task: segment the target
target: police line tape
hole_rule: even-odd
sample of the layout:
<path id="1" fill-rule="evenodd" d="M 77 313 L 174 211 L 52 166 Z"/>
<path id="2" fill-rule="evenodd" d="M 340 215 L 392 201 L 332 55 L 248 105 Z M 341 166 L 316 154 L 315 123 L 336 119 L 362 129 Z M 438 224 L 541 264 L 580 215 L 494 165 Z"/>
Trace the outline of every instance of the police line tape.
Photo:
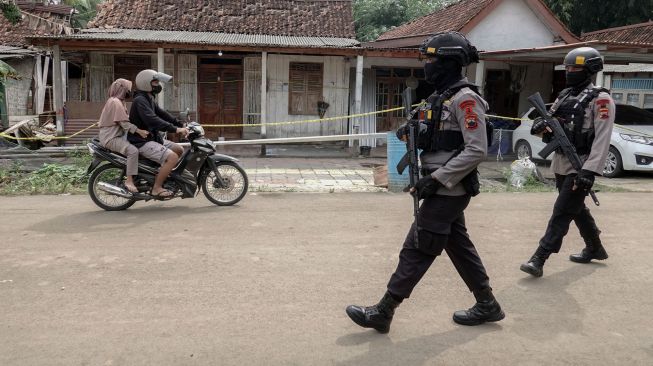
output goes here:
<path id="1" fill-rule="evenodd" d="M 331 121 L 362 117 L 396 111 L 404 109 L 402 106 L 378 111 L 376 111 L 349 115 L 305 120 L 276 122 L 248 124 L 202 124 L 202 128 L 242 127 L 276 126 L 309 123 L 319 123 Z M 56 140 L 64 140 L 72 138 L 98 125 L 95 123 L 70 135 L 64 136 L 30 137 L 15 137 L 0 131 L 0 136 L 12 140 L 30 141 L 39 140 L 47 141 Z M 644 137 L 653 138 L 653 135 L 636 130 L 628 128 L 622 125 L 614 124 L 616 126 L 627 131 L 636 133 Z M 517 121 L 525 121 L 529 118 L 518 118 L 487 114 L 484 116 L 489 117 Z M 412 107 L 423 105 L 424 103 L 413 104 Z"/>

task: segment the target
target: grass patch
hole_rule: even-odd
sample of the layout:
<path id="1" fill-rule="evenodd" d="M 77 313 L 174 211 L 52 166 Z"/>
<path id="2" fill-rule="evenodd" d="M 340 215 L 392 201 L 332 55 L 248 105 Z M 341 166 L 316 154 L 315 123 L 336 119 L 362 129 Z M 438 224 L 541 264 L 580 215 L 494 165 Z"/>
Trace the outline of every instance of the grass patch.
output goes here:
<path id="1" fill-rule="evenodd" d="M 15 195 L 56 194 L 62 194 L 66 193 L 77 194 L 86 192 L 86 186 L 88 179 L 86 172 L 88 166 L 92 159 L 91 155 L 85 151 L 77 151 L 68 154 L 68 158 L 73 161 L 71 164 L 49 163 L 44 164 L 41 168 L 31 172 L 26 172 L 23 168 L 21 162 L 15 162 L 8 168 L 0 168 L 0 195 Z"/>

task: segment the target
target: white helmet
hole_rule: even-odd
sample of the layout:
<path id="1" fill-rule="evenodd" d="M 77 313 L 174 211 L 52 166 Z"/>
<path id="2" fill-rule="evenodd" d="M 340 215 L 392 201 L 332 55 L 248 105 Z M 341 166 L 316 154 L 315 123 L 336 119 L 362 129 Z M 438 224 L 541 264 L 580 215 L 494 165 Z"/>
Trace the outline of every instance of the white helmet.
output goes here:
<path id="1" fill-rule="evenodd" d="M 137 90 L 148 92 L 153 92 L 151 82 L 155 80 L 164 83 L 170 82 L 173 76 L 150 69 L 146 69 L 138 73 L 135 80 L 135 85 Z M 160 86 L 163 87 L 163 85 Z"/>

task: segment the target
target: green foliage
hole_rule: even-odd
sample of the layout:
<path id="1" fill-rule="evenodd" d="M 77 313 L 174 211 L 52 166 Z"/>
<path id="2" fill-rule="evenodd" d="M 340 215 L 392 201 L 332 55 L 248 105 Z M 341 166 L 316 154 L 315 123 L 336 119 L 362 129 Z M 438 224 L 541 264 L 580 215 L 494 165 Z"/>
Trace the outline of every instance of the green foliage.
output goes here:
<path id="1" fill-rule="evenodd" d="M 63 0 L 64 4 L 74 7 L 78 13 L 73 15 L 71 21 L 71 25 L 76 28 L 85 28 L 88 22 L 96 16 L 97 12 L 96 7 L 104 0 Z"/>
<path id="2" fill-rule="evenodd" d="M 86 152 L 69 153 L 69 157 L 73 160 L 73 164 L 45 164 L 38 170 L 31 172 L 25 172 L 21 163 L 17 162 L 13 162 L 9 168 L 0 168 L 0 194 L 9 195 L 32 194 L 51 194 L 74 193 L 81 193 L 85 191 L 88 178 L 86 174 L 87 167 L 90 163 L 91 156 Z"/>
<path id="3" fill-rule="evenodd" d="M 11 2 L 6 2 L 2 1 L 4 2 L 0 2 L 0 8 L 5 18 L 11 23 L 15 25 L 22 20 L 22 16 L 20 10 L 17 5 Z"/>
<path id="4" fill-rule="evenodd" d="M 577 35 L 586 32 L 638 23 L 645 22 L 653 18 L 653 0 L 543 0 L 562 22 L 566 24 L 571 31 Z"/>
<path id="5" fill-rule="evenodd" d="M 353 4 L 354 19 L 357 39 L 364 42 L 375 40 L 380 34 L 389 30 L 393 27 L 406 23 L 414 19 L 431 13 L 437 9 L 457 1 L 458 0 L 355 0 Z"/>

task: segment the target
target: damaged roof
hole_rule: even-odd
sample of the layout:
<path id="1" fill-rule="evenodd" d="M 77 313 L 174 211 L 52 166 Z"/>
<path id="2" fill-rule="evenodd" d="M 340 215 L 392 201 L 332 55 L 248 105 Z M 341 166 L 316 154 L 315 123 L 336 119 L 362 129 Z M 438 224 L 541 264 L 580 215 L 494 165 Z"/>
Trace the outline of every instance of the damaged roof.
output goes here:
<path id="1" fill-rule="evenodd" d="M 40 36 L 51 36 L 72 33 L 68 17 L 75 11 L 72 7 L 64 5 L 43 5 L 42 2 L 38 5 L 34 5 L 31 1 L 17 1 L 16 3 L 21 11 L 23 19 L 16 24 L 12 24 L 4 16 L 0 15 L 0 45 L 30 48 L 30 44 L 26 39 L 27 37 Z"/>

